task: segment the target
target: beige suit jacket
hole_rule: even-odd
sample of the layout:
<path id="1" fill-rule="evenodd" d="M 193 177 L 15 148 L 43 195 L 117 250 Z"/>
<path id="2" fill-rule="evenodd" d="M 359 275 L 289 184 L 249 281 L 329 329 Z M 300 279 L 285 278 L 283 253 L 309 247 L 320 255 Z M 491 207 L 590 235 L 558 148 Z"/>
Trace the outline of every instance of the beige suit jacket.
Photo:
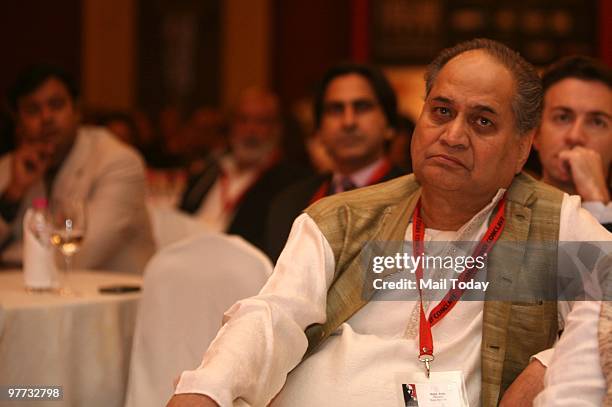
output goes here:
<path id="1" fill-rule="evenodd" d="M 104 129 L 92 127 L 81 127 L 72 149 L 62 165 L 56 177 L 50 197 L 72 197 L 83 200 L 86 206 L 87 220 L 87 228 L 81 251 L 75 256 L 74 263 L 75 268 L 109 270 L 136 273 L 141 273 L 154 250 L 154 244 L 145 203 L 145 175 L 143 162 L 140 156 L 132 149 L 115 139 L 113 135 Z M 29 190 L 22 202 L 17 218 L 8 225 L 0 216 L 0 245 L 11 238 L 12 242 L 3 253 L 3 260 L 20 260 L 21 250 L 22 224 L 24 212 L 31 204 L 33 198 L 46 196 L 44 185 L 41 180 Z M 10 179 L 11 153 L 0 158 L 0 193 L 5 190 Z"/>

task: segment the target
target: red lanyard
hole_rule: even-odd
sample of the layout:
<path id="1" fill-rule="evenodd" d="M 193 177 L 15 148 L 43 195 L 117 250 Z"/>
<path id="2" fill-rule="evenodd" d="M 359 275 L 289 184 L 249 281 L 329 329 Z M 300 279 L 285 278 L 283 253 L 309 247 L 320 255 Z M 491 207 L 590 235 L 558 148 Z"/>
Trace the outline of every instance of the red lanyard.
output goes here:
<path id="1" fill-rule="evenodd" d="M 381 181 L 381 180 L 389 171 L 391 168 L 391 164 L 386 158 L 376 169 L 372 175 L 368 180 L 365 185 L 366 186 L 372 185 Z M 312 204 L 321 199 L 327 195 L 331 185 L 331 181 L 327 180 L 319 187 L 308 204 Z"/>
<path id="2" fill-rule="evenodd" d="M 432 327 L 443 319 L 456 304 L 461 297 L 465 289 L 458 288 L 458 284 L 448 292 L 430 313 L 426 319 L 422 300 L 421 281 L 423 277 L 422 262 L 419 262 L 415 273 L 420 296 L 419 349 L 419 360 L 425 363 L 426 371 L 428 378 L 430 368 L 429 363 L 434 360 L 434 350 L 432 332 Z M 506 200 L 504 195 L 498 205 L 497 211 L 484 236 L 475 249 L 472 257 L 483 256 L 491 251 L 494 245 L 499 238 L 505 226 L 505 219 L 504 215 Z M 424 244 L 425 226 L 421 214 L 421 203 L 420 198 L 413 214 L 413 257 L 424 257 Z M 474 277 L 478 270 L 475 266 L 463 271 L 458 278 L 458 282 L 465 282 Z"/>

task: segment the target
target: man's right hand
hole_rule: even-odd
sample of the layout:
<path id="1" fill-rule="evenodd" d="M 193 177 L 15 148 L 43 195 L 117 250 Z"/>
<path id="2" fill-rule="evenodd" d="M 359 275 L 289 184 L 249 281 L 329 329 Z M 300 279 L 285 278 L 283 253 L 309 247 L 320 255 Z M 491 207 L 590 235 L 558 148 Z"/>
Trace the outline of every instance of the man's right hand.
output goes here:
<path id="1" fill-rule="evenodd" d="M 610 201 L 610 197 L 606 180 L 607 175 L 603 165 L 601 155 L 595 151 L 581 146 L 577 146 L 570 150 L 562 151 L 559 155 L 560 160 L 567 166 L 572 178 L 577 193 L 581 196 L 583 201 L 597 201 L 606 204 Z"/>
<path id="2" fill-rule="evenodd" d="M 219 407 L 219 405 L 209 397 L 205 395 L 199 394 L 179 394 L 173 396 L 168 403 L 166 407 Z"/>
<path id="3" fill-rule="evenodd" d="M 30 187 L 42 178 L 49 167 L 50 159 L 53 153 L 53 147 L 46 143 L 24 143 L 13 154 L 11 165 L 11 178 L 4 195 L 8 199 L 17 202 L 21 200 Z"/>

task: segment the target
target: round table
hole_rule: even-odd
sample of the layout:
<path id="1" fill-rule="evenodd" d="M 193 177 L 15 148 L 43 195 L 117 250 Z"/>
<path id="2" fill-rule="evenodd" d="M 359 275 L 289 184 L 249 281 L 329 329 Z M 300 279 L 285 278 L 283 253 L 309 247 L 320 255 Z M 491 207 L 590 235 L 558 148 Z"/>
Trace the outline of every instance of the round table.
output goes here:
<path id="1" fill-rule="evenodd" d="M 66 297 L 53 293 L 30 293 L 25 290 L 21 271 L 0 271 L 0 386 L 38 385 L 63 386 L 63 401 L 36 401 L 36 406 L 123 406 L 126 389 L 132 341 L 140 293 L 104 294 L 98 292 L 99 287 L 117 285 L 142 285 L 141 276 L 89 271 L 74 271 L 70 277 L 70 284 L 78 296 Z M 0 405 L 15 406 L 15 401 L 6 401 L 0 395 Z"/>

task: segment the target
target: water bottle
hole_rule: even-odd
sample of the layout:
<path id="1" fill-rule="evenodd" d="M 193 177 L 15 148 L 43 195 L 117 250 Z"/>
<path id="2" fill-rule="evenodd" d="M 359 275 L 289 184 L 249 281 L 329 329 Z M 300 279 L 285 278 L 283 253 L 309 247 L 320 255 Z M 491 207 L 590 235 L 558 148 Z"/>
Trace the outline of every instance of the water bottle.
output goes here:
<path id="1" fill-rule="evenodd" d="M 33 290 L 49 290 L 57 287 L 58 283 L 58 277 L 55 262 L 55 253 L 50 241 L 50 232 L 48 218 L 48 204 L 46 198 L 35 198 L 32 202 L 32 208 L 28 209 L 24 217 L 23 234 L 23 259 L 24 281 L 27 288 Z"/>

